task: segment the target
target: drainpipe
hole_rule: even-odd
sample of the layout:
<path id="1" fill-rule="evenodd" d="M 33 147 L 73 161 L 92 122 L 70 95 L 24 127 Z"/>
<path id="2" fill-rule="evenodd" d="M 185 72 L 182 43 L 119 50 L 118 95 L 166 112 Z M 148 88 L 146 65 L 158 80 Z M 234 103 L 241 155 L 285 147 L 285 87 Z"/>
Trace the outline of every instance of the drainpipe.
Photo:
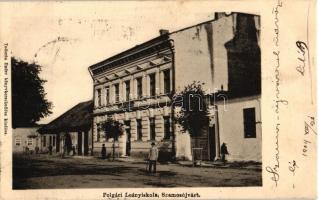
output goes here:
<path id="1" fill-rule="evenodd" d="M 217 161 L 215 160 L 220 160 L 220 144 L 219 129 L 219 122 L 218 111 L 218 107 L 219 106 L 215 105 L 215 159 L 213 160 Z"/>
<path id="2" fill-rule="evenodd" d="M 90 114 L 92 114 L 91 125 L 91 156 L 94 156 L 94 118 L 93 113 Z M 95 103 L 95 87 L 94 83 L 93 74 L 89 68 L 88 69 L 88 70 L 92 78 L 93 82 L 93 98 L 92 102 L 93 100 L 92 104 L 93 102 L 92 109 L 92 113 L 94 111 Z"/>
<path id="3" fill-rule="evenodd" d="M 174 45 L 174 41 L 173 39 L 169 39 L 170 45 L 169 47 L 172 53 L 172 96 L 176 95 L 175 94 L 175 56 Z M 172 150 L 173 160 L 176 160 L 176 150 L 175 131 L 175 110 L 173 102 L 172 103 L 172 108 L 171 112 L 172 118 Z"/>

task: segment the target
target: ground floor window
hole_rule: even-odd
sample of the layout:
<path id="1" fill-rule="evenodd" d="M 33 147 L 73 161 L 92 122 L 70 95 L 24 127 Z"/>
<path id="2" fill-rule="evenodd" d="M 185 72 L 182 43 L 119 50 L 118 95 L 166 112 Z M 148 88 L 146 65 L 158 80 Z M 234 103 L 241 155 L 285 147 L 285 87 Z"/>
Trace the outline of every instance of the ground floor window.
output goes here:
<path id="1" fill-rule="evenodd" d="M 244 125 L 244 137 L 247 138 L 256 138 L 256 125 L 255 112 L 255 108 L 245 108 L 244 110 L 243 108 Z"/>
<path id="2" fill-rule="evenodd" d="M 171 124 L 170 126 L 171 121 L 170 117 L 164 117 L 164 139 L 170 139 L 171 133 Z"/>
<path id="3" fill-rule="evenodd" d="M 136 123 L 137 121 L 137 140 L 142 140 L 142 126 L 141 119 L 137 119 Z"/>
<path id="4" fill-rule="evenodd" d="M 56 142 L 56 136 L 53 136 L 53 146 L 55 146 Z"/>
<path id="5" fill-rule="evenodd" d="M 28 147 L 29 146 L 33 145 L 33 139 L 32 138 L 28 138 L 27 143 Z"/>
<path id="6" fill-rule="evenodd" d="M 155 140 L 156 135 L 155 130 L 155 119 L 154 118 L 150 118 L 149 120 L 150 124 L 150 140 Z"/>
<path id="7" fill-rule="evenodd" d="M 15 144 L 16 146 L 20 146 L 21 144 L 21 138 L 15 138 Z"/>
<path id="8" fill-rule="evenodd" d="M 43 136 L 43 147 L 46 147 L 46 136 Z"/>
<path id="9" fill-rule="evenodd" d="M 101 135 L 102 129 L 102 125 L 101 124 L 97 124 L 97 128 L 96 141 L 99 142 L 100 142 Z"/>

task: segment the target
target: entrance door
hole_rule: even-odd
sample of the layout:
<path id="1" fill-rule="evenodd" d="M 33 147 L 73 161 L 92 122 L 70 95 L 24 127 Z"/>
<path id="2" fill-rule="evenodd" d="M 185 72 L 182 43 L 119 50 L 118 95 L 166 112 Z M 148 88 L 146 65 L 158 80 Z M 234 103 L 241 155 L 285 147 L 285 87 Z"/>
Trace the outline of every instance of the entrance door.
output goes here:
<path id="1" fill-rule="evenodd" d="M 78 148 L 77 149 L 78 155 L 82 155 L 82 132 L 78 132 L 78 139 L 77 146 Z"/>
<path id="2" fill-rule="evenodd" d="M 216 155 L 215 138 L 215 126 L 213 125 L 214 126 L 209 126 L 209 148 L 210 160 L 214 160 L 214 159 Z"/>
<path id="3" fill-rule="evenodd" d="M 125 125 L 126 137 L 126 155 L 129 156 L 130 156 L 131 146 L 131 134 L 130 125 L 130 121 L 125 121 Z"/>
<path id="4" fill-rule="evenodd" d="M 60 134 L 59 132 L 56 136 L 56 152 L 60 152 Z"/>
<path id="5" fill-rule="evenodd" d="M 89 146 L 88 143 L 89 145 L 88 140 L 89 140 L 88 136 L 88 132 L 86 130 L 84 133 L 84 155 L 88 155 Z"/>
<path id="6" fill-rule="evenodd" d="M 67 148 L 67 152 L 69 155 L 72 148 L 72 142 L 71 137 L 69 133 L 66 133 L 65 138 L 65 144 Z"/>

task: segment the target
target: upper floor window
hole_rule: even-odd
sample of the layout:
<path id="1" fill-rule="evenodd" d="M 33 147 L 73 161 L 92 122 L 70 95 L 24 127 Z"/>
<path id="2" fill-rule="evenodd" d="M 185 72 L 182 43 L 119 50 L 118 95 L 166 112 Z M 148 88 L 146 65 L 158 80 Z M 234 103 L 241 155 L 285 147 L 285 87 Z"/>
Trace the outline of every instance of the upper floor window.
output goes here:
<path id="1" fill-rule="evenodd" d="M 138 100 L 140 98 L 142 98 L 142 77 L 140 77 L 136 79 L 137 83 L 137 96 Z"/>
<path id="2" fill-rule="evenodd" d="M 255 112 L 255 108 L 245 108 L 247 109 L 243 109 L 244 125 L 244 137 L 247 138 L 256 138 L 256 125 Z"/>
<path id="3" fill-rule="evenodd" d="M 130 97 L 130 81 L 125 81 L 125 85 L 126 99 L 124 100 L 129 101 Z"/>
<path id="4" fill-rule="evenodd" d="M 155 73 L 149 75 L 150 87 L 150 96 L 155 96 L 156 94 L 156 82 Z"/>
<path id="5" fill-rule="evenodd" d="M 149 119 L 150 123 L 150 140 L 155 140 L 156 135 L 155 130 L 155 119 L 153 118 L 151 118 Z"/>
<path id="6" fill-rule="evenodd" d="M 164 93 L 166 94 L 170 92 L 170 83 L 171 85 L 170 76 L 170 70 L 166 70 L 162 73 L 164 73 Z"/>
<path id="7" fill-rule="evenodd" d="M 97 106 L 100 107 L 101 105 L 101 89 L 97 89 Z"/>
<path id="8" fill-rule="evenodd" d="M 115 90 L 115 101 L 116 103 L 119 102 L 119 84 L 115 84 L 114 86 Z"/>
<path id="9" fill-rule="evenodd" d="M 107 105 L 110 104 L 110 96 L 109 87 L 106 87 L 105 89 L 106 103 Z"/>

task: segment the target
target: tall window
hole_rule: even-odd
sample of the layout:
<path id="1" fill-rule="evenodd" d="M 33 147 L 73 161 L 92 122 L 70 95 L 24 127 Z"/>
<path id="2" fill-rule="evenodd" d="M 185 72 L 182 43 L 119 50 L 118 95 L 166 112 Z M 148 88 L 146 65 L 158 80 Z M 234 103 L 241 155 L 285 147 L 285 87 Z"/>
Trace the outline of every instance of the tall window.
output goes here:
<path id="1" fill-rule="evenodd" d="M 105 90 L 106 100 L 106 104 L 109 105 L 110 103 L 110 96 L 109 87 L 106 87 Z"/>
<path id="2" fill-rule="evenodd" d="M 136 79 L 137 83 L 137 96 L 138 100 L 140 98 L 142 98 L 142 77 L 140 77 Z"/>
<path id="3" fill-rule="evenodd" d="M 141 119 L 137 119 L 137 140 L 142 140 L 142 126 Z"/>
<path id="4" fill-rule="evenodd" d="M 52 145 L 52 136 L 49 136 L 49 145 Z"/>
<path id="5" fill-rule="evenodd" d="M 53 138 L 53 145 L 51 146 L 55 146 L 56 141 L 56 137 L 54 135 Z"/>
<path id="6" fill-rule="evenodd" d="M 162 73 L 164 73 L 164 93 L 166 94 L 170 92 L 170 70 L 166 70 Z"/>
<path id="7" fill-rule="evenodd" d="M 101 105 L 101 89 L 97 89 L 97 106 L 100 107 Z"/>
<path id="8" fill-rule="evenodd" d="M 119 102 L 119 84 L 115 84 L 114 86 L 115 90 L 115 101 L 116 103 Z"/>
<path id="9" fill-rule="evenodd" d="M 130 81 L 125 81 L 125 85 L 126 97 L 126 101 L 129 101 L 130 97 Z"/>
<path id="10" fill-rule="evenodd" d="M 149 75 L 150 85 L 150 96 L 155 96 L 156 94 L 156 84 L 155 73 Z"/>
<path id="11" fill-rule="evenodd" d="M 43 136 L 43 147 L 46 147 L 46 136 Z"/>
<path id="12" fill-rule="evenodd" d="M 245 108 L 247 109 L 243 109 L 244 123 L 244 137 L 247 138 L 256 138 L 256 127 L 255 112 L 255 108 Z"/>
<path id="13" fill-rule="evenodd" d="M 96 141 L 99 142 L 101 137 L 102 128 L 101 124 L 97 124 L 97 128 Z"/>
<path id="14" fill-rule="evenodd" d="M 156 135 L 155 132 L 155 119 L 153 118 L 151 118 L 149 119 L 150 123 L 150 140 L 155 140 Z"/>
<path id="15" fill-rule="evenodd" d="M 170 122 L 170 117 L 164 117 L 164 139 L 170 139 L 171 134 L 171 130 L 169 129 L 171 129 Z"/>

